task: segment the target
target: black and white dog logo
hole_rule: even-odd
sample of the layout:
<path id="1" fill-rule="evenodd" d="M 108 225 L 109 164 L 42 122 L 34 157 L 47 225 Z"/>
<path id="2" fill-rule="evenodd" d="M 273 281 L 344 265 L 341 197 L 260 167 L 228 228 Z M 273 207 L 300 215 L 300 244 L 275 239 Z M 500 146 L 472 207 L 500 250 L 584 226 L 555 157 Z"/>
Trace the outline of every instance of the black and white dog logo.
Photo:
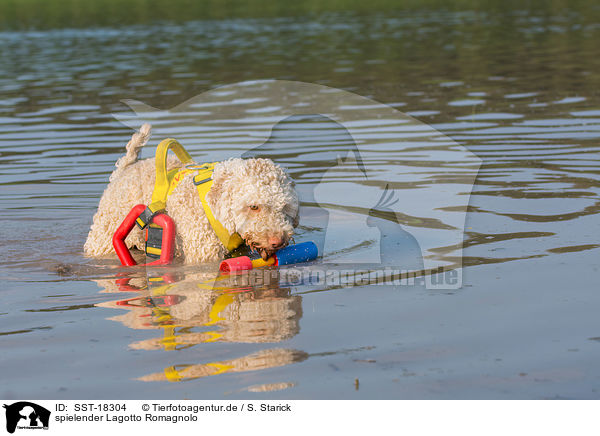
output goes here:
<path id="1" fill-rule="evenodd" d="M 51 412 L 45 408 L 30 402 L 21 401 L 8 405 L 2 405 L 6 410 L 6 428 L 9 433 L 14 433 L 16 428 L 23 429 L 48 429 L 49 421 Z"/>

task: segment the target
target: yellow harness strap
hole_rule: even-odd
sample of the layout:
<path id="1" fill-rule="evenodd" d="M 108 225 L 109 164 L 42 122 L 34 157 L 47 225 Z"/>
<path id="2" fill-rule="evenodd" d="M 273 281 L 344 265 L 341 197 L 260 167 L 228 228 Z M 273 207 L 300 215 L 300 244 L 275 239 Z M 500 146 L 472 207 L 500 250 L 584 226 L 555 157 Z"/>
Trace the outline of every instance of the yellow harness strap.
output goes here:
<path id="1" fill-rule="evenodd" d="M 175 366 L 171 366 L 164 369 L 165 377 L 170 382 L 179 382 L 185 379 L 187 375 L 183 374 L 189 368 L 194 366 L 192 365 L 179 365 L 183 368 L 181 370 L 177 370 Z M 197 365 L 216 369 L 216 371 L 208 375 L 212 376 L 221 374 L 227 372 L 235 368 L 235 366 L 217 362 L 212 363 Z M 190 377 L 189 380 L 194 379 L 199 377 Z"/>
<path id="2" fill-rule="evenodd" d="M 207 194 L 213 185 L 212 175 L 216 162 L 199 165 L 194 163 L 191 157 L 177 140 L 169 138 L 160 142 L 156 151 L 156 176 L 154 190 L 151 199 L 151 203 L 137 220 L 138 226 L 143 229 L 151 220 L 154 215 L 166 208 L 167 197 L 172 193 L 181 180 L 189 173 L 197 172 L 194 181 L 205 213 L 215 233 L 223 245 L 230 251 L 234 250 L 244 242 L 238 233 L 231 234 L 214 216 L 206 199 Z M 167 171 L 167 155 L 170 148 L 186 167 Z"/>
<path id="3" fill-rule="evenodd" d="M 236 367 L 233 365 L 229 365 L 221 363 L 216 362 L 214 363 L 209 363 L 205 365 L 208 367 L 212 367 L 217 369 L 217 372 L 215 372 L 211 374 L 212 376 L 221 374 L 227 372 Z"/>
<path id="4" fill-rule="evenodd" d="M 151 199 L 151 203 L 141 215 L 136 220 L 137 225 L 142 229 L 146 227 L 151 221 L 153 216 L 166 208 L 166 200 L 169 193 L 169 188 L 172 180 L 179 171 L 179 169 L 175 169 L 167 172 L 167 158 L 168 150 L 172 149 L 176 155 L 183 164 L 188 164 L 193 162 L 191 157 L 177 140 L 171 138 L 167 138 L 159 143 L 157 147 L 155 161 L 156 174 L 154 190 Z"/>
<path id="5" fill-rule="evenodd" d="M 214 170 L 215 162 L 211 163 L 204 164 L 198 169 L 198 173 L 194 178 L 194 183 L 196 186 L 204 211 L 215 233 L 221 242 L 227 249 L 228 251 L 232 251 L 239 247 L 244 242 L 238 233 L 230 234 L 228 230 L 215 218 L 206 199 L 206 196 L 210 190 L 213 184 L 212 174 Z"/>
<path id="6" fill-rule="evenodd" d="M 219 316 L 222 312 L 231 304 L 236 300 L 233 295 L 227 293 L 223 293 L 218 297 L 213 305 L 209 314 L 209 322 L 205 323 L 205 326 L 213 325 L 221 321 L 226 319 Z"/>
<path id="7" fill-rule="evenodd" d="M 172 366 L 165 368 L 164 372 L 166 379 L 171 382 L 177 382 L 182 381 L 183 377 L 175 367 L 176 366 Z M 190 365 L 186 365 L 186 367 L 188 366 Z"/>

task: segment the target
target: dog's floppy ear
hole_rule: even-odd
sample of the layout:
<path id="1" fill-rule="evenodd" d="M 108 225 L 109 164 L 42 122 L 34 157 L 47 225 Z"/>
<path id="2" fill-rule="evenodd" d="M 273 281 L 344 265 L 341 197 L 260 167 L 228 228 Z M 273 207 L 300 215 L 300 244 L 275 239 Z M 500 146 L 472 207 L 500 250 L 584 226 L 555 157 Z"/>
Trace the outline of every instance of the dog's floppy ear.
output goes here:
<path id="1" fill-rule="evenodd" d="M 213 174 L 213 184 L 206 196 L 206 200 L 214 215 L 228 231 L 232 233 L 236 231 L 234 217 L 232 209 L 233 201 L 230 194 L 233 175 L 232 160 L 216 164 Z"/>
<path id="2" fill-rule="evenodd" d="M 294 200 L 284 206 L 283 213 L 291 220 L 293 228 L 296 228 L 299 224 L 299 206 L 297 198 L 294 198 Z"/>
<path id="3" fill-rule="evenodd" d="M 217 164 L 214 171 L 212 176 L 213 184 L 206 196 L 208 202 L 211 209 L 214 209 L 218 203 L 225 190 L 225 184 L 227 180 L 231 178 L 231 171 L 229 170 L 227 165 Z"/>

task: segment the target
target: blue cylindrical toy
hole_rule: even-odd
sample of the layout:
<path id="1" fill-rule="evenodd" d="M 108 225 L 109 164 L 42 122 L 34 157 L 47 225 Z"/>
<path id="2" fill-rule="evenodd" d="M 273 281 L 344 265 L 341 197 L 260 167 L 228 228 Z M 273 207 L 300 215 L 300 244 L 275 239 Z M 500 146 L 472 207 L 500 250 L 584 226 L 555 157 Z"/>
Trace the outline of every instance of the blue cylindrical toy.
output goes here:
<path id="1" fill-rule="evenodd" d="M 233 272 L 237 271 L 250 270 L 254 268 L 268 266 L 279 266 L 305 262 L 318 258 L 318 251 L 317 246 L 311 241 L 289 246 L 279 250 L 275 255 L 265 261 L 260 258 L 256 259 L 251 259 L 247 256 L 243 256 L 227 259 L 221 262 L 220 269 L 223 272 Z"/>
<path id="2" fill-rule="evenodd" d="M 310 261 L 316 259 L 318 255 L 318 249 L 314 242 L 309 242 L 311 241 L 288 246 L 280 250 L 275 254 L 276 260 L 275 265 L 285 265 Z"/>

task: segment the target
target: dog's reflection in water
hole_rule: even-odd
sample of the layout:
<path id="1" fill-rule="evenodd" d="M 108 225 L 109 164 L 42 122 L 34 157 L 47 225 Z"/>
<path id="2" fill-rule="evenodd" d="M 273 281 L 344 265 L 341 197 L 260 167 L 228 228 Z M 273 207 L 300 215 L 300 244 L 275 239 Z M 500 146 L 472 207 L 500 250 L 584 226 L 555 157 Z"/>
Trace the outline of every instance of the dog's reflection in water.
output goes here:
<path id="1" fill-rule="evenodd" d="M 260 343 L 276 343 L 289 339 L 297 334 L 302 313 L 301 296 L 290 294 L 290 288 L 280 288 L 276 270 L 257 270 L 244 275 L 209 277 L 200 273 L 187 276 L 183 279 L 170 274 L 152 278 L 140 277 L 98 281 L 99 285 L 107 292 L 137 292 L 141 295 L 98 304 L 103 307 L 126 309 L 126 313 L 110 318 L 134 329 L 154 329 L 163 331 L 160 336 L 130 344 L 131 348 L 141 350 L 180 350 L 198 345 L 219 342 Z M 187 363 L 175 364 L 159 372 L 139 377 L 144 381 L 181 381 L 230 372 L 254 371 L 286 365 L 306 359 L 307 353 L 293 349 L 273 348 L 264 350 L 241 357 L 205 363 Z"/>

